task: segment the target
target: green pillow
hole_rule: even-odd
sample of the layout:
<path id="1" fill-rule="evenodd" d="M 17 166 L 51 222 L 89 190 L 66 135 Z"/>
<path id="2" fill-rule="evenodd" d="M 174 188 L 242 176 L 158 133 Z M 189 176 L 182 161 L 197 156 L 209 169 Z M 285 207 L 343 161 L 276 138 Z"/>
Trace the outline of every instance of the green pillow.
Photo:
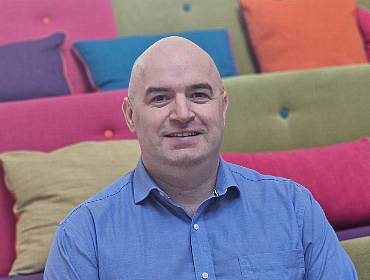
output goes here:
<path id="1" fill-rule="evenodd" d="M 350 256 L 356 268 L 358 274 L 359 280 L 366 280 L 370 279 L 370 236 L 358 238 L 342 241 L 341 242 L 344 248 Z"/>
<path id="2" fill-rule="evenodd" d="M 94 142 L 84 142 L 59 149 L 49 153 L 30 151 L 19 151 L 3 153 L 0 157 L 4 170 L 7 187 L 16 197 L 15 213 L 18 217 L 17 228 L 17 242 L 16 246 L 17 256 L 9 275 L 33 273 L 43 270 L 47 258 L 50 245 L 57 225 L 71 209 L 101 190 L 106 186 L 135 167 L 140 156 L 140 149 L 137 140 L 116 141 Z"/>

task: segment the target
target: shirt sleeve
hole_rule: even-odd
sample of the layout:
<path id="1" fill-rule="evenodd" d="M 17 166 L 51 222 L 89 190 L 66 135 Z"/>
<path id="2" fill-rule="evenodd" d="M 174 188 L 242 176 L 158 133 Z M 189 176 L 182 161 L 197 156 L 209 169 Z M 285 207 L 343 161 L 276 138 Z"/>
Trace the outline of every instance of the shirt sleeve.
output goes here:
<path id="1" fill-rule="evenodd" d="M 329 223 L 321 207 L 308 190 L 300 186 L 301 189 L 305 197 L 305 201 L 302 215 L 303 219 L 302 226 L 302 239 L 305 257 L 306 276 L 305 280 L 330 280 L 334 279 L 339 280 L 357 280 L 358 278 L 353 264 L 350 258 L 341 245 L 333 229 Z"/>
<path id="2" fill-rule="evenodd" d="M 99 279 L 97 260 L 95 247 L 96 239 L 93 226 L 92 219 L 88 213 L 88 209 L 82 206 L 70 214 L 68 218 L 60 224 L 55 235 L 49 254 L 44 273 L 43 280 L 67 280 L 71 279 L 76 280 L 95 280 Z"/>

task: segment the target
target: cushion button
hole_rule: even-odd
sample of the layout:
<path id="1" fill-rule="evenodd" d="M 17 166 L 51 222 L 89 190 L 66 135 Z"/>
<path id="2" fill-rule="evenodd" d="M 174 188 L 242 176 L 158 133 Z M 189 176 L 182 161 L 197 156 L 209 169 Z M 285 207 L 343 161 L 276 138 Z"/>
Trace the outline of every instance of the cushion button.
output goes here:
<path id="1" fill-rule="evenodd" d="M 284 107 L 282 109 L 281 107 L 280 113 L 279 111 L 280 116 L 284 119 L 288 118 L 289 112 L 288 108 Z"/>
<path id="2" fill-rule="evenodd" d="M 51 20 L 49 16 L 45 16 L 42 18 L 42 22 L 45 24 L 49 24 Z"/>
<path id="3" fill-rule="evenodd" d="M 190 3 L 184 3 L 182 8 L 184 8 L 182 9 L 186 12 L 189 12 L 191 8 L 191 7 Z"/>
<path id="4" fill-rule="evenodd" d="M 105 130 L 104 133 L 104 137 L 107 139 L 111 139 L 113 136 L 113 131 L 111 130 Z"/>

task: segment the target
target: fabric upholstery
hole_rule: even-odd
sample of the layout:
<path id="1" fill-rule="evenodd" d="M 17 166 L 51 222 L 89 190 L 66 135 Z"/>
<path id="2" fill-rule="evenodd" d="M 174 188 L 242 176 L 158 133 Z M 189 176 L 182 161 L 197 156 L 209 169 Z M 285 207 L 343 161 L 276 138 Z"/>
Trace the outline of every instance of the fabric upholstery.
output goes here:
<path id="1" fill-rule="evenodd" d="M 84 72 L 82 68 L 78 63 L 71 50 L 71 45 L 73 41 L 85 39 L 108 38 L 112 38 L 116 36 L 116 29 L 111 0 L 79 0 L 77 6 L 75 0 L 41 0 L 25 1 L 1 0 L 1 10 L 6 12 L 0 12 L 0 44 L 33 39 L 47 36 L 52 33 L 59 31 L 66 34 L 66 41 L 61 51 L 66 65 L 66 72 L 69 78 L 69 82 L 72 93 L 79 93 L 91 90 L 88 86 L 87 80 Z"/>
<path id="2" fill-rule="evenodd" d="M 70 93 L 64 74 L 64 68 L 60 53 L 60 49 L 66 36 L 62 33 L 56 33 L 48 37 L 36 40 L 13 43 L 0 46 L 0 102 L 7 101 L 62 95 L 66 95 Z"/>
<path id="3" fill-rule="evenodd" d="M 15 212 L 18 216 L 17 229 L 17 255 L 10 274 L 12 275 L 38 272 L 43 270 L 47 257 L 49 249 L 57 224 L 71 209 L 135 167 L 140 155 L 140 149 L 137 140 L 130 140 L 126 141 L 84 142 L 59 149 L 49 153 L 30 151 L 17 151 L 0 154 L 0 160 L 3 166 L 7 186 L 16 197 Z"/>
<path id="4" fill-rule="evenodd" d="M 356 14 L 359 27 L 359 28 L 361 32 L 363 41 L 367 56 L 368 61 L 370 61 L 370 11 L 360 7 L 359 6 L 356 10 Z"/>
<path id="5" fill-rule="evenodd" d="M 356 268 L 358 275 L 359 280 L 365 280 L 370 279 L 370 249 L 369 251 L 370 245 L 370 236 L 366 237 L 358 238 L 350 240 L 342 241 L 342 244 L 344 248 L 350 256 Z"/>
<path id="6" fill-rule="evenodd" d="M 0 103 L 0 121 L 2 130 L 7 133 L 0 133 L 0 152 L 16 150 L 27 150 L 50 151 L 64 146 L 83 141 L 95 141 L 121 139 L 132 139 L 136 136 L 130 132 L 123 119 L 121 108 L 122 99 L 127 95 L 127 91 L 115 91 L 108 94 L 96 94 L 67 96 L 12 102 Z M 12 211 L 13 203 L 12 197 L 5 187 L 2 169 L 0 167 L 0 275 L 7 274 L 15 256 L 15 218 Z"/>
<path id="7" fill-rule="evenodd" d="M 345 66 L 302 71 L 289 71 L 278 73 L 271 73 L 260 75 L 247 75 L 224 79 L 226 90 L 229 94 L 229 106 L 226 118 L 225 134 L 222 149 L 226 151 L 262 151 L 285 150 L 294 148 L 322 146 L 343 142 L 348 142 L 370 134 L 370 116 L 368 108 L 370 103 L 369 89 L 370 85 L 370 65 L 360 65 L 356 66 Z"/>
<path id="8" fill-rule="evenodd" d="M 148 47 L 160 39 L 169 36 L 179 36 L 191 40 L 207 52 L 213 59 L 222 77 L 235 76 L 237 73 L 232 53 L 230 47 L 229 36 L 227 30 L 223 29 L 213 29 L 211 30 L 201 30 L 153 35 L 126 36 L 111 40 L 80 41 L 73 44 L 75 50 L 79 53 L 79 57 L 83 60 L 93 84 L 100 90 L 124 89 L 128 87 L 132 67 L 137 57 L 143 53 Z"/>
<path id="9" fill-rule="evenodd" d="M 8 276 L 3 276 L 5 277 L 0 276 L 0 280 L 42 280 L 43 278 L 43 273 L 38 273 L 36 274 L 26 275 L 14 276 L 15 277 Z"/>
<path id="10" fill-rule="evenodd" d="M 258 153 L 223 153 L 223 158 L 228 161 L 254 169 L 262 173 L 277 176 L 289 178 L 301 184 L 310 190 L 323 209 L 330 223 L 336 230 L 368 225 L 370 224 L 370 175 L 370 144 L 368 138 L 364 138 L 353 142 L 333 145 L 324 147 L 301 149 L 285 151 Z"/>
<path id="11" fill-rule="evenodd" d="M 243 24 L 240 20 L 239 0 L 204 0 L 200 1 L 196 0 L 179 1 L 167 0 L 154 0 L 148 1 L 126 0 L 112 0 L 116 17 L 118 33 L 122 36 L 130 35 L 155 34 L 185 31 L 188 30 L 197 30 L 217 28 L 226 28 L 230 33 L 231 40 L 236 63 L 238 68 L 238 72 L 245 74 L 255 72 L 253 61 L 244 32 Z"/>
<path id="12" fill-rule="evenodd" d="M 370 236 L 370 225 L 368 225 L 366 226 L 353 228 L 342 230 L 337 231 L 336 233 L 338 237 L 339 240 L 344 240 L 351 239 L 355 238 L 360 237 Z"/>
<path id="13" fill-rule="evenodd" d="M 241 2 L 246 23 L 259 64 L 262 72 L 312 68 L 348 64 L 367 63 L 366 55 L 363 49 L 361 38 L 357 25 L 355 15 L 355 8 L 356 0 L 347 0 L 337 1 L 333 7 L 332 1 L 303 0 L 299 1 L 253 0 L 242 0 Z"/>

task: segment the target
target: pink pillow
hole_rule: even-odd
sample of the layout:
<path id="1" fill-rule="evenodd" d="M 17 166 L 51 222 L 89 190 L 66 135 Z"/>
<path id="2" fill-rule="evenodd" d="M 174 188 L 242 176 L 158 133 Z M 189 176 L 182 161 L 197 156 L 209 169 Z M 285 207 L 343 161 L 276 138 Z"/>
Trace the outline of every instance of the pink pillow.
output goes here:
<path id="1" fill-rule="evenodd" d="M 357 21 L 359 26 L 360 31 L 362 36 L 367 56 L 367 59 L 370 63 L 370 11 L 360 7 L 357 7 L 356 10 Z"/>
<path id="2" fill-rule="evenodd" d="M 370 225 L 370 144 L 367 138 L 363 138 L 354 142 L 339 144 L 323 147 L 300 149 L 285 151 L 253 153 L 222 153 L 224 160 L 251 168 L 263 173 L 292 179 L 306 187 L 311 191 L 323 208 L 330 222 L 336 230 L 365 225 Z"/>

